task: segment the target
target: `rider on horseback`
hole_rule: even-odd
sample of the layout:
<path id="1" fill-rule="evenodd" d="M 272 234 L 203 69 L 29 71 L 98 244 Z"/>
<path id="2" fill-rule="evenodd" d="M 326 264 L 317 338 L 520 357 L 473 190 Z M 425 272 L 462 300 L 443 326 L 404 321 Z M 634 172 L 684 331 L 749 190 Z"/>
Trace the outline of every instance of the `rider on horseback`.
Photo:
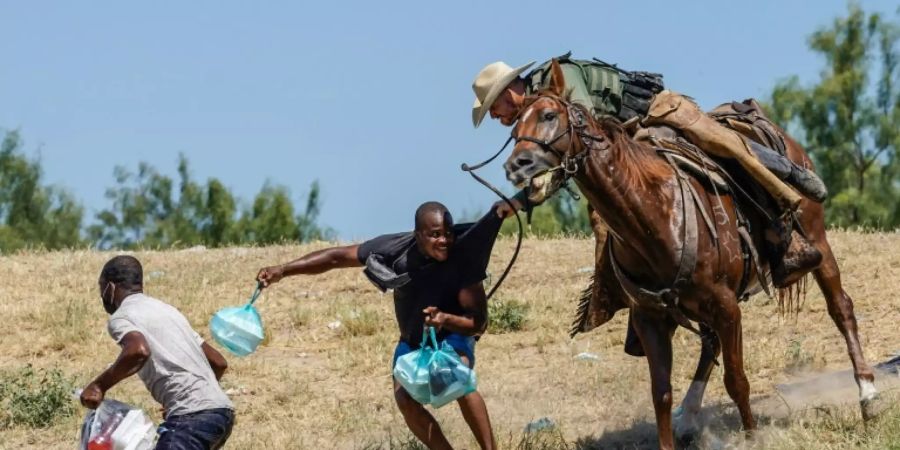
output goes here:
<path id="1" fill-rule="evenodd" d="M 661 126 L 675 130 L 690 142 L 711 155 L 737 160 L 745 171 L 776 200 L 779 213 L 795 213 L 802 198 L 796 191 L 817 202 L 822 202 L 827 195 L 824 185 L 811 169 L 795 165 L 782 154 L 726 126 L 701 111 L 693 101 L 675 92 L 664 90 L 662 75 L 644 72 L 628 72 L 598 60 L 589 61 L 573 59 L 567 54 L 557 58 L 566 79 L 568 100 L 583 106 L 597 118 L 612 116 L 624 123 L 634 134 L 636 140 L 656 137 L 652 129 Z M 501 61 L 489 64 L 478 74 L 472 86 L 476 96 L 472 114 L 473 124 L 477 128 L 487 113 L 506 126 L 512 126 L 517 120 L 526 96 L 532 95 L 550 84 L 549 61 L 525 74 L 534 62 L 513 69 Z M 789 214 L 781 214 L 783 218 L 771 224 L 776 233 L 768 233 L 771 241 L 771 270 L 774 284 L 778 287 L 788 286 L 816 267 L 821 262 L 821 254 L 797 232 L 790 233 Z M 591 214 L 600 251 L 605 232 L 600 232 L 599 218 Z"/>

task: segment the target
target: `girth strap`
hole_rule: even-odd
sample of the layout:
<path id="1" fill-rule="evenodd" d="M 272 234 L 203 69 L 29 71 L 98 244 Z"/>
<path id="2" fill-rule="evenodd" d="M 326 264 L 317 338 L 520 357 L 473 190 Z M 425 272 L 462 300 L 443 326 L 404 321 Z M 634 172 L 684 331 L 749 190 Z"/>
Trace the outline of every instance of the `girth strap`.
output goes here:
<path id="1" fill-rule="evenodd" d="M 609 254 L 610 264 L 618 281 L 629 298 L 634 305 L 664 310 L 680 325 L 700 336 L 700 332 L 684 314 L 679 304 L 679 293 L 690 285 L 693 272 L 696 267 L 698 252 L 698 228 L 695 201 L 697 201 L 691 193 L 691 188 L 689 179 L 678 167 L 674 165 L 679 184 L 679 199 L 682 205 L 683 233 L 680 261 L 677 273 L 671 286 L 657 291 L 651 291 L 640 286 L 629 278 L 622 270 L 614 255 L 612 243 L 615 241 L 610 237 Z"/>

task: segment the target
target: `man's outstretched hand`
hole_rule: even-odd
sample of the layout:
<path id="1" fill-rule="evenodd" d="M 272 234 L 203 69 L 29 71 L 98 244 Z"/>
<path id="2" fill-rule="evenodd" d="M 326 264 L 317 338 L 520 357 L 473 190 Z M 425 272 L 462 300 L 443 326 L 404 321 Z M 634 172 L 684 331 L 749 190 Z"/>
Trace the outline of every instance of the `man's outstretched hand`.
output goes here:
<path id="1" fill-rule="evenodd" d="M 515 199 L 511 199 L 511 201 L 515 207 L 515 209 L 511 208 L 509 204 L 505 200 L 501 200 L 495 203 L 496 211 L 497 216 L 502 219 L 505 219 L 514 215 L 517 211 L 522 209 L 522 205 Z"/>
<path id="2" fill-rule="evenodd" d="M 263 268 L 259 271 L 256 279 L 260 284 L 262 288 L 265 288 L 272 284 L 276 283 L 282 279 L 284 275 L 283 272 L 283 266 L 272 266 Z"/>

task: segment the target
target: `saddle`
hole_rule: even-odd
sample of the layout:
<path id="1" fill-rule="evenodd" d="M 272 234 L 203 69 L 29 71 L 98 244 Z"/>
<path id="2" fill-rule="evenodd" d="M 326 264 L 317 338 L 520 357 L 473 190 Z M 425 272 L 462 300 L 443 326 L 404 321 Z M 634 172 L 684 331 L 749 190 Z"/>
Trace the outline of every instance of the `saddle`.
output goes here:
<path id="1" fill-rule="evenodd" d="M 753 141 L 776 151 L 782 156 L 786 155 L 786 147 L 783 136 L 771 120 L 765 115 L 761 106 L 755 99 L 747 99 L 742 102 L 733 102 L 722 104 L 707 114 L 725 126 L 739 133 Z"/>
<path id="2" fill-rule="evenodd" d="M 765 193 L 760 189 L 748 186 L 746 176 L 739 169 L 712 157 L 668 127 L 637 128 L 635 120 L 624 124 L 637 140 L 649 142 L 666 161 L 673 166 L 681 179 L 690 176 L 714 192 L 731 194 L 739 201 L 734 202 L 744 262 L 744 273 L 738 292 L 738 299 L 747 300 L 751 294 L 763 290 L 771 297 L 770 284 L 751 235 L 750 224 L 744 211 L 749 205 L 768 218 L 774 211 L 766 206 Z M 784 138 L 762 113 L 758 103 L 751 99 L 741 103 L 734 102 L 717 107 L 710 115 L 727 127 L 740 133 L 753 141 L 775 150 L 775 153 L 767 148 L 751 147 L 764 165 L 775 171 L 777 165 L 786 163 Z M 628 278 L 615 261 L 610 261 L 611 268 L 630 301 L 668 312 L 676 322 L 694 332 L 699 333 L 681 311 L 676 297 L 669 288 L 656 292 L 643 289 Z M 611 319 L 615 311 L 625 305 L 611 305 L 609 299 L 600 295 L 602 291 L 593 285 L 603 278 L 600 273 L 595 273 L 590 285 L 580 296 L 570 335 L 588 331 Z M 683 188 L 683 203 L 699 214 L 714 240 L 718 238 L 710 213 L 696 191 L 686 183 Z M 755 267 L 758 279 L 755 289 L 750 288 L 751 263 Z M 685 261 L 694 261 L 697 255 L 688 255 Z M 696 243 L 686 243 L 696 253 Z M 613 258 L 610 252 L 606 258 Z M 688 220 L 696 221 L 695 217 Z"/>

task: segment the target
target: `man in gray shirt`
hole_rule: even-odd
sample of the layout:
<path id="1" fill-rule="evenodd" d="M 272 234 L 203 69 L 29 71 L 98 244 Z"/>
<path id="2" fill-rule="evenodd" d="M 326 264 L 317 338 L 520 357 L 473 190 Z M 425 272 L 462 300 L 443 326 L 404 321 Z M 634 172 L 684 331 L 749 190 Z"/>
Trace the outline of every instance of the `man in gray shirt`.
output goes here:
<path id="1" fill-rule="evenodd" d="M 137 373 L 156 401 L 164 406 L 165 421 L 160 425 L 157 449 L 200 450 L 221 448 L 230 435 L 234 420 L 233 405 L 218 383 L 228 365 L 222 355 L 208 344 L 193 330 L 185 317 L 175 308 L 161 301 L 143 294 L 141 262 L 131 256 L 117 256 L 104 265 L 99 278 L 99 287 L 104 308 L 109 315 L 108 330 L 111 336 L 123 349 L 113 364 L 84 388 L 81 398 L 82 405 L 92 409 L 98 407 L 106 391 L 127 377 Z"/>

